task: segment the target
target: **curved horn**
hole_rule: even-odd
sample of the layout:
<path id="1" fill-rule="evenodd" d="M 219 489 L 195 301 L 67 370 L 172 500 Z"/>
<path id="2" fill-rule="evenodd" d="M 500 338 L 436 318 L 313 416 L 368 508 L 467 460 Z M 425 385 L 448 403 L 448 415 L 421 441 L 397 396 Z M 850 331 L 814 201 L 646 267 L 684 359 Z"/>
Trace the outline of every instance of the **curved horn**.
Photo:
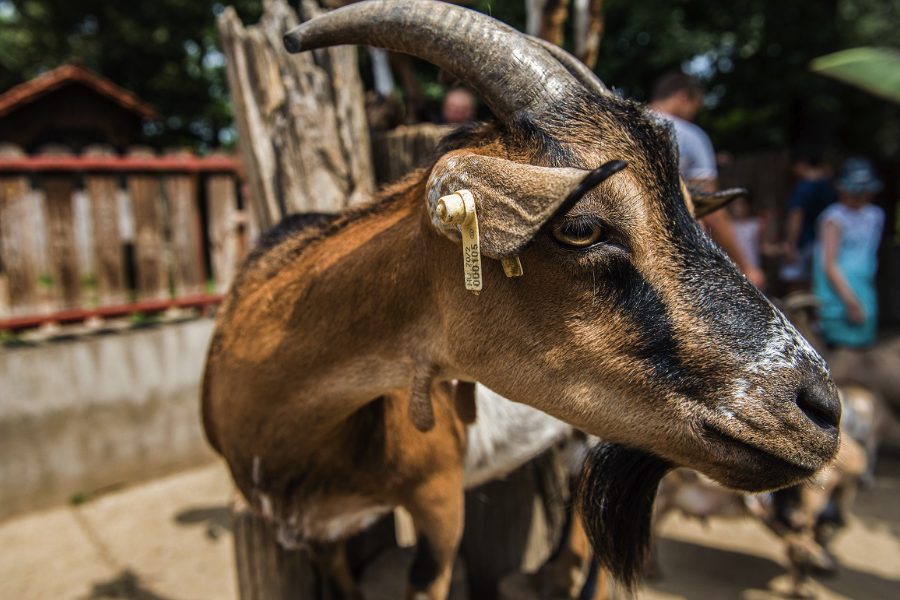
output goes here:
<path id="1" fill-rule="evenodd" d="M 734 200 L 740 197 L 749 195 L 749 190 L 742 188 L 732 188 L 715 192 L 707 192 L 700 190 L 688 190 L 694 205 L 694 216 L 698 219 L 724 207 Z"/>
<path id="2" fill-rule="evenodd" d="M 298 52 L 339 44 L 363 44 L 411 54 L 429 61 L 455 75 L 474 91 L 505 124 L 523 116 L 537 123 L 568 95 L 582 87 L 560 62 L 537 44 L 529 43 L 524 35 L 512 28 L 484 14 L 457 6 L 432 0 L 367 0 L 338 9 L 308 21 L 285 34 L 284 42 L 288 52 Z"/>

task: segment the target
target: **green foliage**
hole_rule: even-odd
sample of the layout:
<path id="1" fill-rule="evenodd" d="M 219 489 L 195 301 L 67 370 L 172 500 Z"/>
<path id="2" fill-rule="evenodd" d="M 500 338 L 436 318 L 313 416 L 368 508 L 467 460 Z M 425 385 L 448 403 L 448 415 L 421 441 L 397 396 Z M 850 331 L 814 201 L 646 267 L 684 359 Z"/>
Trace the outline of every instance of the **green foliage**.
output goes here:
<path id="1" fill-rule="evenodd" d="M 4 346 L 8 346 L 10 347 L 23 345 L 25 343 L 21 335 L 16 332 L 5 330 L 0 330 L 0 347 Z"/>
<path id="2" fill-rule="evenodd" d="M 653 82 L 666 71 L 681 67 L 701 78 L 708 88 L 707 107 L 698 120 L 710 132 L 716 147 L 737 153 L 778 148 L 801 141 L 830 145 L 841 150 L 900 157 L 900 108 L 807 70 L 810 59 L 838 50 L 865 45 L 900 47 L 900 0 L 804 0 L 800 1 L 740 0 L 713 3 L 708 0 L 605 0 L 605 29 L 597 70 L 604 81 L 635 100 L 648 101 Z M 146 128 L 146 142 L 158 146 L 190 144 L 202 150 L 234 140 L 222 53 L 218 52 L 214 16 L 223 10 L 223 0 L 165 0 L 126 2 L 95 0 L 0 0 L 0 91 L 74 58 L 137 94 L 155 108 L 164 119 Z M 475 0 L 471 6 L 524 31 L 526 20 L 525 0 Z M 434 83 L 436 69 L 417 60 L 416 67 L 429 101 L 437 106 L 441 89 Z M 245 23 L 256 23 L 261 10 L 261 0 L 236 0 L 232 3 Z"/>
<path id="3" fill-rule="evenodd" d="M 665 72 L 680 67 L 701 79 L 708 88 L 707 109 L 698 122 L 710 132 L 716 147 L 738 153 L 782 147 L 801 142 L 833 146 L 842 150 L 897 155 L 900 149 L 892 138 L 878 133 L 899 126 L 897 107 L 807 70 L 811 59 L 841 49 L 863 45 L 900 45 L 900 36 L 895 25 L 900 17 L 900 0 L 807 0 L 803 2 L 774 2 L 763 0 L 735 0 L 725 3 L 690 0 L 642 0 L 638 2 L 606 0 L 606 29 L 597 70 L 603 78 L 637 100 L 649 101 L 653 81 Z"/>
<path id="4" fill-rule="evenodd" d="M 211 0 L 163 0 L 128 2 L 113 2 L 102 0 L 0 0 L 0 92 L 73 58 L 134 93 L 153 106 L 162 119 L 145 127 L 145 142 L 157 146 L 186 145 L 204 149 L 233 141 L 232 120 L 224 69 L 224 57 L 217 48 L 215 15 L 225 9 L 222 3 Z M 256 23 L 261 11 L 261 0 L 235 0 L 230 2 L 242 18 Z"/>
<path id="5" fill-rule="evenodd" d="M 87 502 L 89 499 L 88 495 L 84 492 L 78 491 L 71 494 L 69 498 L 69 505 L 74 506 L 79 506 Z"/>
<path id="6" fill-rule="evenodd" d="M 770 0 L 733 0 L 725 3 L 702 0 L 605 0 L 605 29 L 596 71 L 606 83 L 625 96 L 649 102 L 654 81 L 668 71 L 681 68 L 701 79 L 707 88 L 707 110 L 700 114 L 699 123 L 710 132 L 716 147 L 738 153 L 779 148 L 798 141 L 834 146 L 841 150 L 900 156 L 900 108 L 807 70 L 810 59 L 838 50 L 865 45 L 900 47 L 900 0 L 806 0 L 794 2 L 774 2 Z M 521 29 L 525 23 L 524 0 L 478 0 L 473 6 Z"/>

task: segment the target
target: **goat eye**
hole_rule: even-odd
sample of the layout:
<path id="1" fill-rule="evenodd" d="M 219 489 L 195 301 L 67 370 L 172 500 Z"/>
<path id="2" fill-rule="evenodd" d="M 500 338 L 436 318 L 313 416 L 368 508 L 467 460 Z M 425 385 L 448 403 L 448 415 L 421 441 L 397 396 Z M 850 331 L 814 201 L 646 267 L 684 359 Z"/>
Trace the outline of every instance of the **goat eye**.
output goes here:
<path id="1" fill-rule="evenodd" d="M 599 223 L 592 220 L 561 220 L 556 222 L 552 228 L 552 234 L 560 243 L 573 248 L 581 249 L 590 247 L 606 241 L 605 228 Z"/>

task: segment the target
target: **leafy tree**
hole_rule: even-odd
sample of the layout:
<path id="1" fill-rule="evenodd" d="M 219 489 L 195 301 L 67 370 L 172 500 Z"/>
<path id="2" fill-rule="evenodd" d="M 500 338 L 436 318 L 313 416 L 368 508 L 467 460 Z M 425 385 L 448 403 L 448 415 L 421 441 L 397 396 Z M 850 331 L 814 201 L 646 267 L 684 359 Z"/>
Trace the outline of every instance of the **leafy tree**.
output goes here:
<path id="1" fill-rule="evenodd" d="M 808 0 L 797 2 L 774 2 L 770 0 L 734 0 L 714 3 L 706 0 L 605 0 L 605 32 L 596 69 L 601 78 L 624 95 L 648 102 L 654 81 L 667 71 L 680 68 L 698 77 L 708 88 L 708 110 L 700 114 L 700 124 L 708 130 L 716 146 L 737 153 L 778 148 L 801 142 L 835 146 L 842 150 L 900 156 L 900 108 L 807 70 L 811 59 L 831 52 L 863 45 L 900 47 L 900 0 Z M 474 7 L 520 28 L 525 25 L 524 0 L 479 0 Z"/>
<path id="2" fill-rule="evenodd" d="M 700 122 L 710 133 L 716 147 L 737 153 L 778 148 L 803 141 L 872 154 L 900 157 L 900 107 L 808 71 L 809 60 L 830 52 L 863 45 L 900 47 L 900 0 L 806 0 L 802 1 L 740 0 L 713 2 L 706 0 L 605 0 L 606 28 L 596 71 L 623 94 L 647 102 L 653 81 L 668 70 L 681 67 L 699 77 L 708 86 L 708 110 L 701 113 Z M 146 128 L 146 141 L 157 146 L 184 144 L 205 148 L 234 141 L 222 56 L 216 47 L 215 16 L 227 2 L 234 5 L 244 22 L 257 22 L 262 0 L 164 0 L 124 2 L 89 0 L 0 0 L 0 91 L 74 57 L 150 102 L 164 119 Z M 525 24 L 525 0 L 473 0 L 471 6 L 523 30 Z M 436 69 L 417 61 L 416 65 L 429 96 L 437 104 L 441 91 L 434 81 Z"/>
<path id="3" fill-rule="evenodd" d="M 121 2 L 98 0 L 0 0 L 0 91 L 74 59 L 133 92 L 154 107 L 162 119 L 145 127 L 145 141 L 155 146 L 186 145 L 203 149 L 233 142 L 234 138 L 223 56 L 217 49 L 215 16 L 224 9 L 223 4 L 210 0 L 164 0 Z M 243 19 L 256 22 L 261 12 L 261 0 L 236 0 L 232 2 Z"/>

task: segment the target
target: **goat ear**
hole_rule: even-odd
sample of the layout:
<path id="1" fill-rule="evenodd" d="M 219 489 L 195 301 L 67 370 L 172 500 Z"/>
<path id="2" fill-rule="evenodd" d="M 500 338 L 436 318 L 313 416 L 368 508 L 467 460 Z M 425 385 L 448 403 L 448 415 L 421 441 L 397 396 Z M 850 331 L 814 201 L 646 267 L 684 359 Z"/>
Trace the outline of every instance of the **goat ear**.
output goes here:
<path id="1" fill-rule="evenodd" d="M 713 193 L 696 190 L 690 190 L 690 195 L 693 205 L 693 211 L 696 218 L 701 218 L 724 207 L 732 201 L 742 196 L 749 196 L 749 190 L 742 188 L 733 188 Z"/>
<path id="2" fill-rule="evenodd" d="M 482 253 L 492 258 L 502 259 L 515 257 L 527 248 L 541 230 L 570 209 L 585 194 L 605 179 L 627 165 L 621 161 L 612 161 L 593 171 L 573 168 L 556 168 L 527 165 L 495 157 L 471 154 L 461 150 L 449 153 L 440 159 L 433 169 L 427 185 L 427 200 L 433 223 L 437 229 L 452 239 L 460 240 L 458 226 L 445 224 L 438 216 L 437 206 L 440 198 L 463 189 L 470 190 L 476 201 Z"/>

